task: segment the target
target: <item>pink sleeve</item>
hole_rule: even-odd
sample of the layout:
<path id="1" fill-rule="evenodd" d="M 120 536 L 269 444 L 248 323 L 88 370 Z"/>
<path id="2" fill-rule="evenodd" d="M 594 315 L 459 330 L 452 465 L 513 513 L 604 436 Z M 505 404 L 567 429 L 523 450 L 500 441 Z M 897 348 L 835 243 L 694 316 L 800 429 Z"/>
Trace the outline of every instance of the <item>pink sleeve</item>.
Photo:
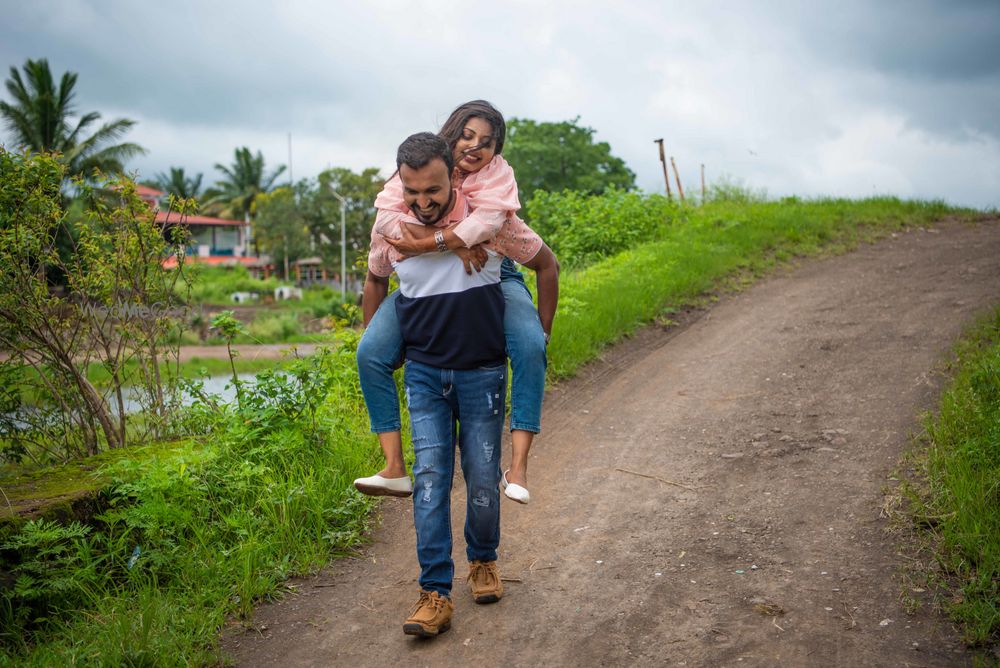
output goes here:
<path id="1" fill-rule="evenodd" d="M 373 274 L 383 277 L 387 277 L 393 273 L 393 263 L 402 259 L 398 251 L 385 240 L 385 236 L 396 238 L 400 237 L 399 226 L 408 217 L 397 212 L 378 210 L 376 216 L 376 220 L 372 229 L 370 250 L 368 256 L 368 268 Z"/>
<path id="2" fill-rule="evenodd" d="M 483 169 L 468 176 L 462 185 L 462 190 L 468 200 L 470 207 L 474 209 L 488 209 L 515 212 L 520 209 L 517 187 L 513 170 L 502 156 L 497 155 Z"/>
<path id="3" fill-rule="evenodd" d="M 403 196 L 403 189 L 401 180 L 397 171 L 384 185 L 382 191 L 377 195 L 374 206 L 377 209 L 398 211 L 406 214 L 409 210 L 405 203 Z"/>
<path id="4" fill-rule="evenodd" d="M 466 247 L 471 247 L 477 244 L 487 242 L 496 236 L 507 219 L 508 212 L 495 210 L 479 209 L 474 211 L 453 228 L 454 232 L 462 241 Z"/>
<path id="5" fill-rule="evenodd" d="M 497 155 L 481 170 L 466 177 L 461 188 L 473 213 L 455 227 L 454 232 L 468 247 L 488 240 L 498 234 L 508 215 L 513 214 L 520 208 L 514 172 L 502 156 Z"/>
<path id="6" fill-rule="evenodd" d="M 516 215 L 512 215 L 493 240 L 494 246 L 497 251 L 519 264 L 524 264 L 530 261 L 537 255 L 543 244 L 541 237 Z"/>

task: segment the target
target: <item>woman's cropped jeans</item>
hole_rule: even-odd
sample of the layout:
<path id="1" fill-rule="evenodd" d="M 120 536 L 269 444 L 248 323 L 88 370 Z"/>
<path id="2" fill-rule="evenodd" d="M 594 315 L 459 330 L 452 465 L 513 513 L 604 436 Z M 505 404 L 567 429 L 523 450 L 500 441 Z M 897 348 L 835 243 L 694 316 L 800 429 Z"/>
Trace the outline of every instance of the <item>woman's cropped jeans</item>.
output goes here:
<path id="1" fill-rule="evenodd" d="M 539 317 L 523 279 L 510 260 L 505 259 L 501 271 L 501 285 L 505 299 L 504 330 L 512 374 L 510 429 L 539 433 L 547 361 L 545 340 Z M 398 293 L 394 292 L 383 301 L 364 333 L 356 351 L 361 387 L 369 413 L 371 430 L 376 433 L 398 431 L 401 427 L 398 396 L 392 373 L 402 363 L 403 345 L 394 303 Z M 477 317 L 476 313 L 469 313 L 467 317 Z"/>

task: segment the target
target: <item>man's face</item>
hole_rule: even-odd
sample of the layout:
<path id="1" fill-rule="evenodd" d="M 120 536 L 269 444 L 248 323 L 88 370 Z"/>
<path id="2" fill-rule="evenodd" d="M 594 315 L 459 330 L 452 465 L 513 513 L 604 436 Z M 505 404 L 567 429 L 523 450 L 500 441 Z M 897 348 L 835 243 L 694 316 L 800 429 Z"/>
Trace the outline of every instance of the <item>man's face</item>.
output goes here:
<path id="1" fill-rule="evenodd" d="M 436 158 L 422 168 L 414 169 L 405 164 L 400 166 L 399 173 L 403 186 L 405 202 L 419 221 L 426 225 L 437 223 L 449 212 L 452 206 L 451 174 L 443 160 Z"/>

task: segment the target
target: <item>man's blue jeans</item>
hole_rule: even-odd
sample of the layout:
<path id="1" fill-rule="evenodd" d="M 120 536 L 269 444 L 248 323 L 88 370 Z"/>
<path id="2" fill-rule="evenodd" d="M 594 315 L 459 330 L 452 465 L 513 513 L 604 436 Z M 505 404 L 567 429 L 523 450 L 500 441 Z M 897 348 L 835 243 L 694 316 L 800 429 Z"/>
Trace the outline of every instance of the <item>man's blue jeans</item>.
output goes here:
<path id="1" fill-rule="evenodd" d="M 462 467 L 467 493 L 465 532 L 468 560 L 496 561 L 500 535 L 500 458 L 506 394 L 506 364 L 471 370 L 441 369 L 409 360 L 405 363 L 404 382 L 411 419 L 413 444 L 415 456 L 413 502 L 418 560 L 421 568 L 419 583 L 422 589 L 450 596 L 454 574 L 452 556 L 451 504 L 456 422 Z"/>
<path id="2" fill-rule="evenodd" d="M 501 276 L 501 286 L 505 299 L 504 331 L 512 369 L 511 412 L 510 429 L 538 433 L 540 429 L 541 412 L 547 361 L 545 340 L 539 317 L 520 273 L 509 268 L 510 261 L 505 259 Z M 403 345 L 395 308 L 395 291 L 382 303 L 364 333 L 356 351 L 361 387 L 368 410 L 372 432 L 378 433 L 400 430 L 400 411 L 396 387 L 392 376 L 394 369 L 398 367 L 403 355 Z M 476 317 L 473 312 L 468 317 Z"/>

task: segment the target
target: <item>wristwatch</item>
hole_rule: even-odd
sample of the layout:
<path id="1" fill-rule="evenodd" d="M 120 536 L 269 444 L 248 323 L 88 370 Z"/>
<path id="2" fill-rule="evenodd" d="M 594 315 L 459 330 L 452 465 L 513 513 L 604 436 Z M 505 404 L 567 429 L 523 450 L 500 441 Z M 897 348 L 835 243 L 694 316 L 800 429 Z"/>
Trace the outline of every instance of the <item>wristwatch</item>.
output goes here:
<path id="1" fill-rule="evenodd" d="M 434 233 L 434 240 L 438 251 L 443 252 L 449 251 L 445 242 L 443 232 L 439 230 Z"/>
<path id="2" fill-rule="evenodd" d="M 551 334 L 548 332 L 543 332 L 546 346 L 547 346 L 550 340 Z"/>

